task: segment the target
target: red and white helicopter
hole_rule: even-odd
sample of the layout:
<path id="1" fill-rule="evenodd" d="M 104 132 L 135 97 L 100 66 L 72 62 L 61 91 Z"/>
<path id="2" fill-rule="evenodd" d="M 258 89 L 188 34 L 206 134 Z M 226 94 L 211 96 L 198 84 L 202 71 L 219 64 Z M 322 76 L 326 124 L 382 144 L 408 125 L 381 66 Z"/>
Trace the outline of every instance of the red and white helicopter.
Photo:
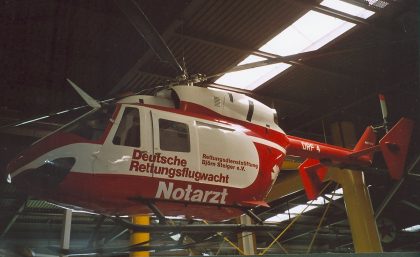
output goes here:
<path id="1" fill-rule="evenodd" d="M 383 152 L 391 177 L 397 179 L 402 176 L 412 124 L 408 119 L 401 119 L 377 145 L 373 127 L 368 127 L 353 150 L 286 135 L 275 121 L 276 111 L 256 100 L 242 94 L 193 86 L 175 86 L 159 91 L 155 96 L 135 95 L 124 98 L 114 103 L 102 106 L 73 85 L 94 109 L 86 114 L 35 143 L 8 165 L 9 180 L 17 186 L 40 198 L 96 212 L 117 215 L 129 215 L 152 212 L 148 203 L 153 203 L 165 215 L 184 215 L 213 220 L 227 219 L 240 215 L 243 207 L 254 207 L 266 204 L 264 200 L 276 179 L 286 155 L 293 155 L 306 158 L 299 169 L 308 198 L 317 197 L 317 188 L 326 170 L 326 165 L 350 165 L 367 166 L 371 164 L 373 152 L 379 150 Z"/>
<path id="2" fill-rule="evenodd" d="M 247 208 L 266 205 L 265 198 L 276 179 L 286 155 L 299 156 L 306 159 L 298 168 L 308 197 L 314 199 L 319 192 L 319 186 L 328 166 L 358 166 L 363 167 L 371 165 L 374 150 L 382 152 L 392 178 L 398 179 L 402 176 L 413 122 L 403 118 L 376 144 L 376 136 L 372 127 L 368 127 L 353 150 L 286 135 L 276 122 L 276 111 L 260 102 L 243 94 L 210 88 L 192 86 L 187 83 L 168 87 L 152 95 L 133 95 L 108 103 L 99 103 L 75 85 L 71 83 L 93 110 L 38 141 L 9 164 L 7 172 L 9 182 L 35 196 L 68 206 L 110 215 L 131 215 L 159 210 L 164 215 L 183 215 L 211 220 L 223 220 L 238 216 Z"/>

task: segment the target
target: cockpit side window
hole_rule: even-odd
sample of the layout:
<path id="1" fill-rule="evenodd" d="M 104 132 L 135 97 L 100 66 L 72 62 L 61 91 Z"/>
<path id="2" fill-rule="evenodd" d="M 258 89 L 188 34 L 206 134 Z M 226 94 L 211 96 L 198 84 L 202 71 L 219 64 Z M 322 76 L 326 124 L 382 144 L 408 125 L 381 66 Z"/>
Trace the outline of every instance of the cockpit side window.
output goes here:
<path id="1" fill-rule="evenodd" d="M 95 141 L 99 140 L 105 131 L 106 128 L 110 121 L 115 110 L 115 105 L 107 106 L 102 107 L 97 110 L 87 114 L 74 122 L 66 126 L 61 129 L 62 131 L 74 134 L 84 138 L 91 141 Z"/>
<path id="2" fill-rule="evenodd" d="M 121 145 L 133 147 L 140 147 L 140 124 L 139 109 L 131 107 L 127 107 L 124 111 L 123 115 L 120 121 L 119 125 L 112 142 L 116 145 Z"/>
<path id="3" fill-rule="evenodd" d="M 159 119 L 159 126 L 160 150 L 172 151 L 185 152 L 190 152 L 190 142 L 189 129 L 187 124 L 179 122 L 163 119 Z"/>

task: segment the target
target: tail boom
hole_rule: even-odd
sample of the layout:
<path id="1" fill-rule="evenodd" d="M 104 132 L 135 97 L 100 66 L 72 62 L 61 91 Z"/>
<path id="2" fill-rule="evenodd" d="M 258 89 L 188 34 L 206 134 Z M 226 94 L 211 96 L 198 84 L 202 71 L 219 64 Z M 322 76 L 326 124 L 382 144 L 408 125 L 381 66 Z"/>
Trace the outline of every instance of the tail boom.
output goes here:
<path id="1" fill-rule="evenodd" d="M 314 199 L 319 191 L 319 186 L 322 180 L 322 176 L 325 175 L 326 166 L 333 166 L 348 165 L 366 167 L 372 165 L 373 153 L 376 151 L 381 151 L 383 155 L 390 174 L 391 178 L 396 179 L 400 179 L 404 172 L 404 167 L 414 122 L 403 117 L 376 145 L 376 135 L 372 127 L 368 127 L 353 150 L 292 136 L 287 136 L 290 143 L 287 148 L 287 154 L 307 158 L 300 166 L 299 170 L 307 195 L 309 199 Z"/>

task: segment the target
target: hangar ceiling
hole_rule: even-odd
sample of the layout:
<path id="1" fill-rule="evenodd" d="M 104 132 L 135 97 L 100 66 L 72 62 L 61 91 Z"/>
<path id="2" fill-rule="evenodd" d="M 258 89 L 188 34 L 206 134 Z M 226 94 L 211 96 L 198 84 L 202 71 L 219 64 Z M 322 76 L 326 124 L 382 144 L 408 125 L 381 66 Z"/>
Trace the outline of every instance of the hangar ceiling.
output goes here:
<path id="1" fill-rule="evenodd" d="M 366 20 L 320 6 L 319 1 L 303 0 L 235 0 L 229 1 L 205 0 L 167 0 L 151 1 L 139 0 L 138 3 L 165 40 L 179 62 L 183 63 L 190 74 L 199 73 L 209 75 L 229 70 L 250 54 L 265 55 L 269 58 L 277 57 L 258 50 L 265 42 L 284 29 L 309 10 L 320 12 L 354 23 L 355 27 L 315 52 L 304 53 L 289 61 L 293 66 L 253 91 L 243 91 L 278 109 L 280 125 L 287 133 L 323 141 L 331 141 L 330 124 L 336 121 L 352 121 L 359 135 L 367 124 L 379 124 L 382 118 L 377 97 L 378 92 L 384 93 L 387 99 L 391 124 L 403 116 L 411 118 L 419 124 L 420 97 L 419 80 L 419 6 L 416 0 L 386 0 L 370 5 L 374 1 L 350 0 L 344 1 L 376 12 Z M 136 92 L 161 85 L 177 74 L 167 63 L 163 63 L 157 58 L 114 1 L 86 0 L 62 1 L 42 0 L 30 1 L 7 0 L 0 2 L 0 86 L 2 91 L 0 106 L 0 138 L 1 152 L 0 167 L 3 171 L 9 160 L 37 139 L 87 111 L 87 107 L 16 127 L 5 126 L 85 105 L 80 98 L 66 82 L 69 77 L 96 99 L 108 99 L 127 92 Z M 62 209 L 36 199 L 28 199 L 3 182 L 1 189 L 0 230 L 4 239 L 21 245 L 28 241 L 31 245 L 50 246 L 58 245 L 63 215 Z M 410 148 L 407 168 L 410 172 L 383 212 L 396 224 L 399 239 L 384 246 L 385 250 L 419 250 L 418 232 L 410 233 L 401 230 L 419 223 L 420 196 L 418 190 L 420 170 L 419 159 L 419 130 L 417 125 Z M 342 200 L 338 199 L 332 205 L 313 251 L 328 251 L 345 252 L 352 251 L 351 239 Z M 289 232 L 282 243 L 291 252 L 302 252 L 309 242 L 316 225 L 326 206 L 307 212 L 293 231 Z M 73 221 L 74 245 L 82 247 L 93 234 L 99 217 L 76 213 Z M 395 183 L 382 176 L 367 175 L 375 210 L 381 205 L 382 199 L 396 188 Z M 301 191 L 290 196 L 274 201 L 272 210 L 261 210 L 261 217 L 266 217 L 307 202 Z M 114 239 L 125 230 L 106 219 L 95 238 L 122 244 L 129 238 L 126 232 Z M 235 251 L 218 238 L 213 245 L 201 250 L 231 254 Z M 265 233 L 257 236 L 259 246 L 265 246 L 270 239 Z M 159 240 L 166 242 L 174 241 L 163 234 Z M 285 251 L 279 245 L 272 253 Z M 218 77 L 213 77 L 207 83 L 213 84 Z M 377 160 L 377 166 L 383 168 L 382 160 Z"/>

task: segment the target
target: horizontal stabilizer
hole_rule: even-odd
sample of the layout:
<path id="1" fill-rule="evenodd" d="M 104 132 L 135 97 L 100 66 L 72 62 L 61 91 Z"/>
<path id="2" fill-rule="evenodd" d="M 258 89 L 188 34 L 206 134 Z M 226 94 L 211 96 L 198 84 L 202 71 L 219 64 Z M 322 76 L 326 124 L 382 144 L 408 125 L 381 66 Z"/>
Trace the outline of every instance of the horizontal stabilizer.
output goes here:
<path id="1" fill-rule="evenodd" d="M 408 148 L 410 142 L 411 134 L 413 129 L 414 123 L 413 121 L 405 118 L 402 118 L 379 142 L 380 148 L 384 157 L 385 161 L 390 173 L 390 176 L 394 179 L 400 179 L 404 173 L 405 161 L 407 156 Z"/>
<path id="2" fill-rule="evenodd" d="M 299 167 L 299 171 L 303 186 L 304 186 L 307 197 L 309 200 L 313 200 L 318 197 L 321 190 L 322 181 L 327 173 L 327 167 L 321 164 L 319 160 L 313 159 L 306 159 Z"/>

